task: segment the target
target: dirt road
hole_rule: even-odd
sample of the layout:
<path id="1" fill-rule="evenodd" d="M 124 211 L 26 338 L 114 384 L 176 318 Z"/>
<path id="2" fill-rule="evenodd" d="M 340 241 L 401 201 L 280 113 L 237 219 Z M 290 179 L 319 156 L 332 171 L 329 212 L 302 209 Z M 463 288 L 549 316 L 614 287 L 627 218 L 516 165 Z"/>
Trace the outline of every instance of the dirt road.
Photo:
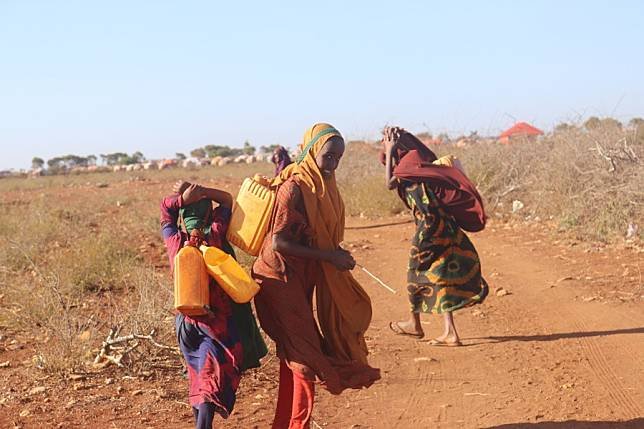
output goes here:
<path id="1" fill-rule="evenodd" d="M 408 248 L 413 226 L 409 224 L 347 231 L 347 245 L 353 250 L 357 260 L 399 292 L 391 295 L 360 271 L 355 274 L 373 298 L 374 316 L 368 336 L 372 365 L 381 368 L 383 379 L 368 390 L 348 392 L 336 397 L 321 391 L 315 408 L 313 428 L 490 428 L 494 427 L 543 428 L 644 428 L 644 291 L 641 278 L 642 252 L 596 248 L 567 240 L 555 241 L 541 230 L 524 226 L 517 228 L 496 224 L 472 238 L 482 257 L 484 274 L 492 290 L 485 304 L 456 313 L 456 322 L 465 347 L 445 348 L 429 346 L 427 340 L 439 334 L 442 326 L 439 317 L 423 317 L 426 340 L 417 340 L 394 335 L 387 327 L 389 321 L 406 317 L 407 301 L 404 285 Z M 0 406 L 0 417 L 26 428 L 61 423 L 63 427 L 191 427 L 190 411 L 184 404 L 185 382 L 179 375 L 169 374 L 165 378 L 130 380 L 125 393 L 132 392 L 123 403 L 114 398 L 114 387 L 93 385 L 75 405 L 65 408 L 69 394 L 74 395 L 70 385 L 61 389 L 65 400 L 55 399 L 39 408 L 32 403 L 31 417 L 19 418 L 14 415 L 28 405 Z M 238 428 L 269 427 L 272 418 L 276 389 L 276 360 L 271 358 L 263 369 L 243 379 L 235 414 L 215 427 Z M 106 401 L 82 402 L 91 394 Z M 349 226 L 365 226 L 363 221 L 349 220 Z M 509 294 L 497 297 L 496 290 L 503 287 Z"/>

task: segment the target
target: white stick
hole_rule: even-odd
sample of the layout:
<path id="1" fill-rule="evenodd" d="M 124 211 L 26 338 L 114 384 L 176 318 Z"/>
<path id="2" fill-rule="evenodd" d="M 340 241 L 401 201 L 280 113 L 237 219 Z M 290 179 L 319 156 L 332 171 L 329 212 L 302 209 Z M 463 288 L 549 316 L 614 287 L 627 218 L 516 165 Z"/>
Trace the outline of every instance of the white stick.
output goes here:
<path id="1" fill-rule="evenodd" d="M 375 280 L 382 286 L 394 294 L 398 293 L 393 289 L 387 285 L 381 280 L 370 272 L 363 266 L 359 264 L 355 264 L 357 266 L 367 274 Z"/>

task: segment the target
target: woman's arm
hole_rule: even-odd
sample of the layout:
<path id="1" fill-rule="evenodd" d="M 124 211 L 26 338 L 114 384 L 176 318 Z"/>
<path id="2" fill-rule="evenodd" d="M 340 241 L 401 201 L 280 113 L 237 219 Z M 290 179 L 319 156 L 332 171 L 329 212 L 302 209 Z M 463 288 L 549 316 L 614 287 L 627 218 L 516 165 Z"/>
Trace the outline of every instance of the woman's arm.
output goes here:
<path id="1" fill-rule="evenodd" d="M 303 245 L 290 240 L 286 233 L 282 232 L 274 235 L 272 242 L 272 249 L 284 255 L 294 256 L 309 259 L 324 261 L 334 265 L 338 270 L 345 271 L 351 270 L 355 267 L 356 263 L 350 252 L 343 249 L 331 250 L 322 250 Z"/>
<path id="2" fill-rule="evenodd" d="M 183 181 L 178 181 L 174 187 L 174 191 L 182 195 L 184 205 L 188 205 L 203 199 L 209 199 L 218 203 L 221 207 L 232 208 L 233 199 L 231 194 L 225 191 L 213 188 L 209 188 Z"/>
<path id="3" fill-rule="evenodd" d="M 397 179 L 393 175 L 393 154 L 400 132 L 397 127 L 387 127 L 384 131 L 383 142 L 386 160 L 385 165 L 386 169 L 385 173 L 386 185 L 389 190 L 395 189 L 397 185 Z"/>
<path id="4" fill-rule="evenodd" d="M 329 250 L 324 250 L 315 248 L 301 244 L 293 239 L 289 229 L 285 229 L 273 235 L 272 240 L 272 250 L 276 251 L 284 255 L 293 256 L 308 259 L 323 261 L 334 265 L 338 270 L 345 271 L 355 268 L 355 261 L 349 252 L 343 249 Z M 301 193 L 298 187 L 294 186 L 292 190 L 293 193 L 288 205 L 294 210 L 301 205 L 302 199 Z"/>

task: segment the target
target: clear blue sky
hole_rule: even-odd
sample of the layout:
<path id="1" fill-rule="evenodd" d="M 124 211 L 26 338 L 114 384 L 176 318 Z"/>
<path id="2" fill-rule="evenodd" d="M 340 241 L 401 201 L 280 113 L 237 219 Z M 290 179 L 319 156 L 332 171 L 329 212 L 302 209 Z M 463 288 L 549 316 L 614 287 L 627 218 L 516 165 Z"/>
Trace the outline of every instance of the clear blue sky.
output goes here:
<path id="1" fill-rule="evenodd" d="M 453 1 L 449 2 L 307 1 L 288 2 L 244 1 L 108 1 L 0 0 L 0 168 L 27 168 L 33 155 L 45 158 L 71 153 L 82 155 L 141 150 L 149 159 L 168 156 L 208 144 L 239 146 L 247 139 L 257 146 L 278 143 L 295 146 L 307 126 L 317 121 L 330 121 L 349 138 L 374 138 L 385 123 L 397 124 L 415 131 L 494 134 L 513 123 L 513 119 L 530 121 L 547 130 L 559 122 L 595 115 L 612 115 L 623 120 L 644 115 L 644 1 Z"/>

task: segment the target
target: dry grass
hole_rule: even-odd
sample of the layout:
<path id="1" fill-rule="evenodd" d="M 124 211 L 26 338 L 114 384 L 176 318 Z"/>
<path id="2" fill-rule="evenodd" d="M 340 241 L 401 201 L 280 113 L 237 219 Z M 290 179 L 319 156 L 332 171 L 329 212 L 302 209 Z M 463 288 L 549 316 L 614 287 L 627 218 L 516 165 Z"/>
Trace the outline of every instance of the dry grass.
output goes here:
<path id="1" fill-rule="evenodd" d="M 599 129 L 587 131 L 576 128 L 570 128 L 565 131 L 548 136 L 536 142 L 521 142 L 508 146 L 488 144 L 453 151 L 462 159 L 469 175 L 477 184 L 486 201 L 488 213 L 510 213 L 513 200 L 521 200 L 526 208 L 516 214 L 520 216 L 555 221 L 560 230 L 574 233 L 579 239 L 611 241 L 624 236 L 629 223 L 644 224 L 644 170 L 641 165 L 644 154 L 644 139 L 639 139 L 634 132 L 617 129 Z"/>
<path id="2" fill-rule="evenodd" d="M 271 174 L 271 164 L 229 166 L 191 171 L 181 170 L 110 173 L 0 180 L 0 328 L 10 328 L 32 338 L 38 349 L 33 365 L 51 371 L 85 370 L 110 328 L 118 325 L 124 334 L 157 332 L 157 340 L 174 345 L 171 309 L 172 291 L 165 253 L 159 233 L 158 202 L 177 179 L 188 179 L 235 192 L 241 179 L 256 172 Z M 464 149 L 439 147 L 438 154 L 454 153 L 462 159 L 470 177 L 477 183 L 486 200 L 488 211 L 509 216 L 512 200 L 519 199 L 525 203 L 525 209 L 515 215 L 553 221 L 560 228 L 584 238 L 608 241 L 621 237 L 630 221 L 643 227 L 644 181 L 641 160 L 644 155 L 644 138 L 629 131 L 598 129 L 589 132 L 573 128 L 536 142 L 510 145 L 484 144 Z M 375 217 L 402 212 L 404 208 L 394 193 L 386 190 L 383 183 L 383 168 L 378 162 L 377 144 L 350 143 L 337 175 L 349 214 Z M 161 351 L 142 346 L 128 363 L 130 369 L 138 369 L 163 356 Z M 241 263 L 248 266 L 253 261 L 240 252 Z"/>

